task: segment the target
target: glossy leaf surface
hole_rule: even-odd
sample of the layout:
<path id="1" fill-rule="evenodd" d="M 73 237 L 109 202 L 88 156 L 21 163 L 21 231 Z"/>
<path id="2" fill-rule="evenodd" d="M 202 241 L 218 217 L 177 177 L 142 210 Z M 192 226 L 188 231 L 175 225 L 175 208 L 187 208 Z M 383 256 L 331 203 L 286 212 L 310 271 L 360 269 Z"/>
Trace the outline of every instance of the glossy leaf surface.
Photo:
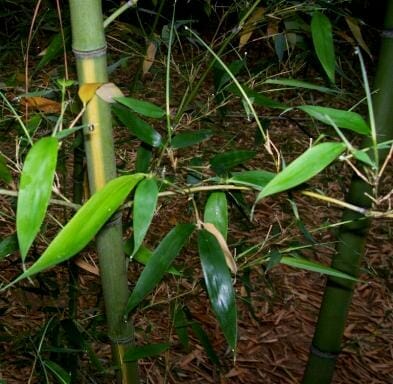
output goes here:
<path id="1" fill-rule="evenodd" d="M 117 118 L 139 139 L 144 142 L 154 147 L 158 147 L 161 145 L 162 141 L 161 135 L 152 127 L 147 123 L 139 118 L 134 114 L 130 111 L 126 109 L 116 105 L 113 105 L 112 110 Z"/>
<path id="2" fill-rule="evenodd" d="M 314 106 L 308 105 L 304 105 L 297 108 L 305 112 L 312 117 L 328 125 L 332 125 L 332 121 L 338 128 L 348 129 L 360 134 L 367 135 L 371 134 L 370 128 L 363 118 L 358 114 L 354 112 L 325 107 Z"/>
<path id="3" fill-rule="evenodd" d="M 120 103 L 137 113 L 147 117 L 156 118 L 160 118 L 165 115 L 165 111 L 160 107 L 152 103 L 145 101 L 136 99 L 129 97 L 116 97 L 115 100 Z"/>
<path id="4" fill-rule="evenodd" d="M 116 211 L 121 205 L 134 187 L 144 176 L 137 173 L 133 175 L 122 176 L 108 182 L 105 186 L 91 197 L 77 212 L 58 234 L 38 260 L 24 273 L 17 280 L 17 281 L 35 274 L 69 259 L 84 248 L 93 238 L 106 222 Z"/>
<path id="5" fill-rule="evenodd" d="M 228 206 L 226 196 L 224 192 L 214 192 L 210 194 L 210 195 L 205 205 L 204 216 L 204 222 L 213 224 L 220 232 L 225 239 L 227 238 L 228 226 Z"/>
<path id="6" fill-rule="evenodd" d="M 307 150 L 273 178 L 259 194 L 257 198 L 257 201 L 264 197 L 287 190 L 299 185 L 313 177 L 319 173 L 338 157 L 346 148 L 345 144 L 339 143 L 328 142 L 326 143 L 319 144 Z"/>
<path id="7" fill-rule="evenodd" d="M 134 309 L 144 298 L 147 295 L 152 291 L 168 269 L 174 259 L 179 253 L 185 244 L 194 229 L 194 225 L 190 224 L 179 224 L 171 230 L 159 244 L 148 261 L 137 282 L 134 289 L 131 294 L 128 301 L 126 311 L 127 313 Z"/>
<path id="8" fill-rule="evenodd" d="M 137 252 L 143 241 L 154 215 L 158 198 L 158 187 L 156 181 L 151 177 L 140 182 L 136 188 L 133 207 L 133 226 L 134 248 L 131 257 Z"/>
<path id="9" fill-rule="evenodd" d="M 235 296 L 230 273 L 226 264 L 223 252 L 215 237 L 205 229 L 198 232 L 198 246 L 203 272 L 205 282 L 212 307 L 228 343 L 234 351 L 236 347 L 237 337 L 237 318 Z"/>
<path id="10" fill-rule="evenodd" d="M 39 231 L 45 216 L 51 195 L 53 181 L 56 167 L 58 147 L 58 140 L 52 137 L 45 137 L 36 142 L 31 148 L 26 157 L 24 164 L 20 181 L 17 204 L 16 225 L 19 244 L 22 260 L 24 262 L 29 249 Z"/>
<path id="11" fill-rule="evenodd" d="M 330 21 L 326 16 L 319 12 L 314 12 L 312 17 L 311 24 L 311 33 L 315 51 L 320 62 L 330 81 L 334 84 L 335 78 L 335 55 L 334 48 L 332 31 L 332 27 Z"/>

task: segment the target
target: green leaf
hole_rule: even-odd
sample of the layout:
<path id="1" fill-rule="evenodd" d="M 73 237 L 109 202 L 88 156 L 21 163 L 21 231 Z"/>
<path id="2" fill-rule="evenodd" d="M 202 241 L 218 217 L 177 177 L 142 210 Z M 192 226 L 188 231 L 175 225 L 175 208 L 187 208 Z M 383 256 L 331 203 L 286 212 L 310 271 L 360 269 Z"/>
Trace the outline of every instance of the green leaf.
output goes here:
<path id="1" fill-rule="evenodd" d="M 161 279 L 170 266 L 175 257 L 176 257 L 183 247 L 194 229 L 194 225 L 190 224 L 179 224 L 171 230 L 160 243 L 151 256 L 139 278 L 134 289 L 129 298 L 126 309 L 126 313 L 128 313 L 132 310 L 143 300 L 146 295 L 150 293 Z"/>
<path id="2" fill-rule="evenodd" d="M 146 265 L 151 257 L 152 257 L 153 252 L 145 246 L 141 245 L 138 250 L 133 257 L 133 260 L 135 260 L 139 263 Z M 176 267 L 170 266 L 167 271 L 169 273 L 175 276 L 182 276 L 183 274 L 184 273 L 180 272 Z"/>
<path id="3" fill-rule="evenodd" d="M 42 68 L 64 52 L 64 43 L 66 44 L 70 39 L 71 35 L 70 28 L 64 28 L 64 42 L 63 41 L 63 37 L 61 33 L 57 33 L 52 39 L 46 49 L 44 54 L 38 64 L 34 67 L 34 73 L 42 69 Z"/>
<path id="4" fill-rule="evenodd" d="M 221 175 L 228 171 L 232 168 L 249 160 L 256 156 L 256 152 L 248 150 L 237 150 L 233 151 L 230 151 L 219 154 L 213 157 L 210 161 L 211 166 L 217 174 Z"/>
<path id="5" fill-rule="evenodd" d="M 314 90 L 325 93 L 337 93 L 337 91 L 331 88 L 326 87 L 311 83 L 294 79 L 284 78 L 280 78 L 282 79 L 269 79 L 264 82 L 264 83 L 268 84 L 272 84 L 285 86 L 299 88 Z"/>
<path id="6" fill-rule="evenodd" d="M 6 237 L 1 240 L 0 241 L 0 260 L 6 257 L 10 254 L 19 249 L 18 244 L 17 237 L 16 233 Z"/>
<path id="7" fill-rule="evenodd" d="M 339 143 L 328 142 L 326 143 L 319 144 L 307 150 L 273 178 L 259 194 L 256 201 L 258 201 L 264 197 L 290 189 L 305 182 L 319 173 L 338 157 L 346 148 L 345 144 Z"/>
<path id="8" fill-rule="evenodd" d="M 8 168 L 5 160 L 3 156 L 0 153 L 0 180 L 2 180 L 6 183 L 8 184 L 12 181 L 12 177 L 10 172 Z"/>
<path id="9" fill-rule="evenodd" d="M 136 361 L 140 359 L 150 358 L 151 357 L 156 356 L 161 354 L 170 348 L 170 343 L 157 343 L 155 344 L 150 344 L 143 346 L 139 346 L 128 348 L 124 355 L 124 361 L 128 362 L 131 361 Z"/>
<path id="10" fill-rule="evenodd" d="M 134 248 L 131 258 L 137 252 L 142 243 L 153 218 L 157 203 L 158 197 L 158 187 L 156 181 L 151 177 L 140 182 L 136 188 L 133 207 L 133 226 Z"/>
<path id="11" fill-rule="evenodd" d="M 301 258 L 283 256 L 280 261 L 281 264 L 283 264 L 294 267 L 307 270 L 324 274 L 331 276 L 350 280 L 355 281 L 359 281 L 354 277 L 327 266 Z"/>
<path id="12" fill-rule="evenodd" d="M 333 40 L 332 28 L 331 24 L 329 20 L 326 16 L 319 12 L 314 12 L 312 17 L 311 24 L 311 28 L 312 38 L 314 46 L 315 51 L 320 62 L 325 72 L 332 83 L 336 82 L 335 81 L 335 56 Z"/>
<path id="13" fill-rule="evenodd" d="M 219 244 L 214 236 L 206 230 L 200 230 L 198 233 L 198 246 L 205 282 L 212 307 L 228 343 L 233 350 L 236 350 L 237 334 L 237 319 L 235 297 L 230 274 L 226 264 L 223 252 Z"/>
<path id="14" fill-rule="evenodd" d="M 108 182 L 104 187 L 93 195 L 77 212 L 58 234 L 38 260 L 34 264 L 15 280 L 12 284 L 24 278 L 29 277 L 46 269 L 54 266 L 70 258 L 83 249 L 93 238 L 106 222 L 116 211 L 121 205 L 134 187 L 144 176 L 140 174 L 122 176 Z"/>
<path id="15" fill-rule="evenodd" d="M 268 108 L 285 109 L 287 108 L 287 106 L 266 96 L 265 96 L 258 92 L 244 85 L 242 85 L 242 87 L 247 96 L 251 99 L 254 104 Z M 232 85 L 228 87 L 228 90 L 237 96 L 242 97 L 241 93 L 237 86 L 233 85 Z"/>
<path id="16" fill-rule="evenodd" d="M 276 174 L 268 171 L 260 170 L 252 170 L 248 171 L 238 172 L 233 172 L 231 177 L 226 182 L 236 184 L 242 185 L 249 186 L 258 190 L 262 189 L 274 178 Z"/>
<path id="17" fill-rule="evenodd" d="M 360 161 L 366 164 L 371 167 L 375 167 L 375 163 L 366 152 L 359 150 L 354 150 L 352 153 L 355 158 Z"/>
<path id="18" fill-rule="evenodd" d="M 171 143 L 171 147 L 176 149 L 191 146 L 199 143 L 207 139 L 212 136 L 212 131 L 210 130 L 198 130 L 200 131 L 195 131 L 183 132 L 178 134 L 172 138 Z"/>
<path id="19" fill-rule="evenodd" d="M 159 147 L 162 143 L 162 137 L 157 131 L 144 121 L 140 119 L 134 114 L 130 111 L 117 105 L 113 105 L 112 109 L 117 118 L 139 139 L 145 143 L 149 144 L 153 147 Z"/>
<path id="20" fill-rule="evenodd" d="M 360 115 L 355 112 L 336 109 L 332 108 L 315 106 L 308 105 L 298 106 L 297 108 L 303 111 L 312 117 L 326 124 L 331 125 L 332 120 L 337 127 L 351 130 L 357 133 L 365 135 L 369 135 L 371 131 L 368 125 Z"/>
<path id="21" fill-rule="evenodd" d="M 135 112 L 144 116 L 154 118 L 160 118 L 165 115 L 165 111 L 158 106 L 154 104 L 149 102 L 136 99 L 130 97 L 126 97 L 116 97 L 115 100 L 120 103 L 129 108 Z"/>
<path id="22" fill-rule="evenodd" d="M 136 172 L 138 172 L 147 173 L 149 169 L 151 158 L 152 160 L 152 148 L 143 143 L 141 143 L 137 150 L 136 160 L 135 164 L 135 168 Z"/>
<path id="23" fill-rule="evenodd" d="M 204 213 L 204 222 L 213 224 L 217 229 L 223 236 L 225 240 L 227 239 L 228 225 L 228 208 L 226 196 L 225 192 L 214 192 L 210 194 L 210 195 L 206 203 Z"/>
<path id="24" fill-rule="evenodd" d="M 20 181 L 17 205 L 16 226 L 22 261 L 24 262 L 29 249 L 41 227 L 50 200 L 57 160 L 58 144 L 58 140 L 52 137 L 45 137 L 36 142 L 27 154 L 24 164 Z"/>
<path id="25" fill-rule="evenodd" d="M 190 324 L 184 311 L 180 306 L 176 306 L 175 310 L 173 314 L 173 321 L 175 329 L 176 334 L 177 334 L 182 345 L 186 350 L 188 350 L 189 344 L 189 338 L 188 331 L 187 329 Z"/>
<path id="26" fill-rule="evenodd" d="M 60 366 L 56 363 L 52 361 L 46 360 L 44 360 L 44 364 L 52 373 L 57 380 L 58 383 L 65 384 L 70 384 L 71 382 L 71 376 Z"/>

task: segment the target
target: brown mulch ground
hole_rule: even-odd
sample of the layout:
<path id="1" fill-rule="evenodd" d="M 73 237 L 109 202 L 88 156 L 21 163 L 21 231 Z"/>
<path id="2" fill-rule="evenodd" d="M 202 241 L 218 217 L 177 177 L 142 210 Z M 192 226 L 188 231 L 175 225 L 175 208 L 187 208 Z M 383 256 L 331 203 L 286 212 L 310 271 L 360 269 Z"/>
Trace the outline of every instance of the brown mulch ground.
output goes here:
<path id="1" fill-rule="evenodd" d="M 179 279 L 168 275 L 133 318 L 136 329 L 136 340 L 139 345 L 169 341 L 172 346 L 162 357 L 140 361 L 141 382 L 153 384 L 166 383 L 251 383 L 294 384 L 300 382 L 306 362 L 326 278 L 315 273 L 279 266 L 266 273 L 258 259 L 272 247 L 282 247 L 305 240 L 294 224 L 292 212 L 285 197 L 275 199 L 269 199 L 257 206 L 253 223 L 249 223 L 236 209 L 232 209 L 232 217 L 229 242 L 232 250 L 247 245 L 266 242 L 259 254 L 253 254 L 246 260 L 238 260 L 241 270 L 235 284 L 238 299 L 239 339 L 236 357 L 229 351 L 208 303 L 207 296 L 200 283 L 202 275 L 194 247 L 190 246 L 179 259 L 178 264 L 186 267 L 188 273 Z M 392 222 L 382 220 L 375 221 L 371 230 L 363 264 L 364 274 L 355 291 L 343 342 L 343 350 L 337 362 L 334 384 L 368 383 L 380 384 L 393 382 L 393 291 Z M 66 268 L 60 267 L 42 275 L 40 290 L 13 288 L 2 294 L 0 302 L 0 349 L 1 355 L 0 378 L 8 384 L 43 382 L 39 375 L 40 363 L 37 355 L 49 353 L 45 350 L 46 340 L 41 333 L 50 318 L 67 318 L 67 292 L 68 274 Z M 92 338 L 91 346 L 104 366 L 110 366 L 110 348 L 99 340 L 104 329 L 101 317 L 103 308 L 98 277 L 82 269 L 79 276 L 79 324 Z M 179 154 L 179 173 L 183 167 L 182 160 L 192 156 L 220 151 L 230 140 L 236 148 L 250 148 L 255 127 L 236 113 L 225 127 L 225 138 L 218 136 L 198 147 L 197 152 Z M 195 334 L 189 331 L 190 343 L 188 350 L 182 347 L 176 334 L 171 314 L 174 307 L 186 305 L 195 320 L 203 327 L 222 364 L 220 370 L 212 363 Z M 147 241 L 152 247 L 176 222 L 190 221 L 190 202 L 183 198 L 162 200 Z M 271 126 L 272 139 L 283 151 L 287 162 L 301 153 L 308 144 L 308 139 L 300 129 L 284 120 L 274 120 Z M 301 217 L 309 231 L 340 220 L 340 210 L 296 194 L 295 199 Z M 334 251 L 334 236 L 328 231 L 321 230 L 313 233 L 317 241 L 326 245 L 308 251 L 307 255 L 321 262 L 328 263 Z M 348 176 L 338 180 L 335 170 L 329 170 L 316 181 L 328 195 L 342 197 Z M 11 198 L 1 197 L 0 236 L 8 235 L 13 232 L 15 208 Z M 85 353 L 82 360 L 80 383 L 111 383 L 110 375 L 97 372 Z M 9 280 L 21 271 L 17 254 L 2 261 L 2 281 Z M 154 78 L 145 83 L 144 97 L 162 101 L 162 88 Z M 255 160 L 249 163 L 250 168 L 272 168 L 270 161 L 259 154 Z M 48 231 L 34 252 L 39 254 L 47 238 L 53 235 L 53 222 L 48 222 Z M 125 163 L 134 159 L 134 148 L 130 146 L 120 152 Z M 93 247 L 82 253 L 86 261 L 93 265 L 95 258 Z M 13 153 L 14 141 L 1 141 L 1 150 Z M 130 281 L 134 281 L 141 270 L 140 266 L 132 265 L 130 269 Z M 244 281 L 247 264 L 253 264 L 249 271 L 248 286 Z M 37 353 L 41 339 L 43 343 L 43 352 Z M 174 95 L 181 95 L 181 89 L 174 89 Z M 281 235 L 272 238 L 273 231 L 279 231 Z M 209 91 L 200 96 L 202 103 Z M 213 125 L 219 126 L 219 120 L 213 120 Z M 28 281 L 20 286 L 31 287 Z M 62 210 L 52 213 L 62 216 Z M 118 132 L 117 142 L 123 137 Z"/>

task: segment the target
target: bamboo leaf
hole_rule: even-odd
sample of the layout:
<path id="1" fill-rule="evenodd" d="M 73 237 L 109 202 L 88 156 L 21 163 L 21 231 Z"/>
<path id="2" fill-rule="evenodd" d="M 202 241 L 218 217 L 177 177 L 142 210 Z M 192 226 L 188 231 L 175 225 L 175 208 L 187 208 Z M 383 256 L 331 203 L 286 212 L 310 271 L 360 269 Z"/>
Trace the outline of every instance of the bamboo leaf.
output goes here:
<path id="1" fill-rule="evenodd" d="M 108 182 L 104 187 L 93 195 L 77 212 L 58 234 L 38 260 L 28 269 L 14 281 L 11 285 L 24 278 L 29 277 L 69 259 L 84 248 L 120 206 L 134 187 L 144 176 L 140 174 L 122 176 Z"/>
<path id="2" fill-rule="evenodd" d="M 238 172 L 233 172 L 231 177 L 226 181 L 229 183 L 238 184 L 248 186 L 260 190 L 264 188 L 275 176 L 276 174 L 268 171 L 260 170 L 252 170 L 248 171 Z"/>
<path id="3" fill-rule="evenodd" d="M 303 105 L 298 107 L 297 108 L 305 112 L 312 117 L 326 124 L 331 125 L 332 120 L 336 126 L 340 128 L 348 129 L 360 134 L 365 135 L 369 135 L 371 131 L 368 125 L 360 115 L 354 112 L 325 107 L 307 105 Z"/>
<path id="4" fill-rule="evenodd" d="M 227 244 L 226 240 L 223 236 L 221 232 L 217 229 L 215 225 L 211 223 L 201 223 L 202 227 L 203 228 L 215 237 L 217 241 L 220 246 L 225 258 L 226 264 L 233 274 L 237 274 L 237 266 L 234 259 L 232 254 Z"/>
<path id="5" fill-rule="evenodd" d="M 50 199 L 56 166 L 58 147 L 58 140 L 52 137 L 45 137 L 36 142 L 27 154 L 24 164 L 20 181 L 17 205 L 16 226 L 22 261 L 24 262 L 29 249 L 41 227 Z"/>
<path id="6" fill-rule="evenodd" d="M 18 244 L 18 242 L 16 234 L 12 234 L 12 235 L 6 237 L 1 240 L 0 241 L 0 260 L 6 257 L 12 253 L 19 249 Z"/>
<path id="7" fill-rule="evenodd" d="M 95 96 L 96 92 L 96 90 L 104 83 L 85 83 L 80 86 L 78 91 L 78 95 L 83 104 L 84 105 L 85 105 Z"/>
<path id="8" fill-rule="evenodd" d="M 258 23 L 265 19 L 265 8 L 263 7 L 259 7 L 254 10 L 254 11 L 244 25 L 242 32 L 240 36 L 239 46 L 239 50 L 243 48 L 248 42 L 254 30 L 257 29 Z"/>
<path id="9" fill-rule="evenodd" d="M 134 114 L 130 111 L 115 104 L 112 108 L 113 112 L 126 127 L 138 138 L 142 141 L 154 147 L 159 147 L 162 142 L 161 136 L 157 131 L 144 121 L 140 119 Z"/>
<path id="10" fill-rule="evenodd" d="M 207 139 L 212 136 L 212 131 L 208 130 L 200 130 L 198 131 L 194 131 L 184 132 L 180 133 L 173 137 L 171 141 L 171 147 L 177 149 L 186 147 L 194 145 L 199 143 Z"/>
<path id="11" fill-rule="evenodd" d="M 205 281 L 208 293 L 213 310 L 216 315 L 222 330 L 230 347 L 235 351 L 237 339 L 237 319 L 235 297 L 230 274 L 226 264 L 222 250 L 216 239 L 212 234 L 205 230 L 198 231 L 198 247 Z"/>
<path id="12" fill-rule="evenodd" d="M 338 157 L 346 148 L 345 144 L 339 143 L 328 142 L 326 143 L 319 144 L 307 150 L 273 178 L 259 194 L 257 198 L 257 201 L 267 196 L 290 189 L 308 180 L 319 173 Z"/>
<path id="13" fill-rule="evenodd" d="M 212 223 L 220 232 L 225 239 L 227 238 L 228 226 L 228 206 L 225 192 L 214 192 L 210 194 L 210 195 L 205 205 L 204 215 L 204 219 L 205 223 Z"/>
<path id="14" fill-rule="evenodd" d="M 312 38 L 314 46 L 315 51 L 320 62 L 325 72 L 332 83 L 334 83 L 335 79 L 335 55 L 334 48 L 332 31 L 332 27 L 330 21 L 326 16 L 319 12 L 314 12 L 312 17 L 311 24 L 311 28 Z"/>
<path id="15" fill-rule="evenodd" d="M 298 268 L 303 269 L 324 274 L 331 276 L 350 280 L 355 281 L 359 281 L 355 278 L 345 273 L 339 271 L 330 267 L 325 266 L 321 264 L 314 262 L 301 258 L 282 256 L 279 263 Z"/>
<path id="16" fill-rule="evenodd" d="M 190 224 L 179 224 L 171 230 L 160 243 L 151 256 L 138 280 L 134 289 L 129 298 L 126 309 L 126 313 L 128 313 L 132 310 L 143 300 L 146 295 L 150 293 L 161 279 L 170 266 L 175 257 L 176 257 L 183 247 L 194 229 L 194 225 Z"/>
<path id="17" fill-rule="evenodd" d="M 8 168 L 5 160 L 3 156 L 0 153 L 0 180 L 2 180 L 6 183 L 8 184 L 12 181 L 12 177 L 10 172 Z"/>
<path id="18" fill-rule="evenodd" d="M 64 384 L 70 384 L 71 382 L 71 377 L 61 366 L 54 362 L 49 360 L 44 360 L 44 365 L 48 368 L 59 383 Z"/>
<path id="19" fill-rule="evenodd" d="M 161 354 L 170 348 L 170 343 L 157 343 L 155 344 L 149 344 L 144 346 L 140 346 L 132 347 L 127 350 L 124 355 L 124 361 L 128 362 L 131 361 L 136 361 L 140 359 L 143 359 L 159 355 Z"/>
<path id="20" fill-rule="evenodd" d="M 142 245 L 141 245 L 138 250 L 133 257 L 133 260 L 135 260 L 139 263 L 146 265 L 151 257 L 153 253 L 151 250 L 146 247 Z M 167 273 L 169 273 L 175 276 L 181 276 L 184 274 L 183 273 L 173 266 L 170 266 L 167 271 Z"/>
<path id="21" fill-rule="evenodd" d="M 245 150 L 237 150 L 233 151 L 230 151 L 219 154 L 213 157 L 210 161 L 211 166 L 217 174 L 222 174 L 234 167 L 247 161 L 255 157 L 256 153 L 255 151 Z"/>
<path id="22" fill-rule="evenodd" d="M 150 41 L 147 46 L 146 53 L 145 57 L 143 62 L 142 69 L 143 76 L 145 76 L 149 71 L 153 63 L 154 63 L 155 57 L 157 50 L 157 42 L 153 41 Z"/>
<path id="23" fill-rule="evenodd" d="M 369 56 L 372 60 L 372 54 L 363 38 L 358 19 L 348 16 L 346 16 L 345 19 L 352 33 L 355 38 L 358 45 L 363 48 L 363 49 Z"/>
<path id="24" fill-rule="evenodd" d="M 334 89 L 330 88 L 307 82 L 294 79 L 285 78 L 282 78 L 278 79 L 269 79 L 264 82 L 267 84 L 272 84 L 285 86 L 289 87 L 302 88 L 307 89 L 314 90 L 325 93 L 336 93 L 338 92 Z"/>
<path id="25" fill-rule="evenodd" d="M 116 101 L 132 110 L 137 113 L 147 117 L 156 118 L 161 118 L 165 115 L 165 111 L 160 107 L 152 103 L 145 101 L 136 99 L 129 97 L 116 97 Z"/>
<path id="26" fill-rule="evenodd" d="M 158 187 L 156 181 L 152 178 L 143 180 L 139 183 L 136 189 L 133 207 L 133 226 L 134 248 L 131 258 L 133 257 L 138 250 L 142 243 L 153 218 L 157 203 L 158 197 Z"/>
<path id="27" fill-rule="evenodd" d="M 115 98 L 122 96 L 124 96 L 121 90 L 114 83 L 110 82 L 106 83 L 101 86 L 96 90 L 96 94 L 103 100 L 108 103 L 114 103 L 116 102 Z"/>

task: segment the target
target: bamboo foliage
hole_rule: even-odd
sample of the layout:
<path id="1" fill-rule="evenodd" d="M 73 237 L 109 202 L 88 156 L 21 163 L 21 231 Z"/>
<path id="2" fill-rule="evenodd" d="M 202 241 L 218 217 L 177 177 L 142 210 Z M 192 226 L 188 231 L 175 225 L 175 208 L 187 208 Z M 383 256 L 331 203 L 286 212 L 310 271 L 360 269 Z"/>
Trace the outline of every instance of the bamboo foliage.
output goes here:
<path id="1" fill-rule="evenodd" d="M 329 277 L 326 286 L 324 295 L 308 361 L 303 380 L 303 384 L 309 384 L 314 383 L 327 384 L 331 382 L 333 376 L 337 358 L 340 351 L 342 338 L 355 284 L 353 281 Z M 380 142 L 390 140 L 393 136 L 393 131 L 391 123 L 393 116 L 393 78 L 391 74 L 391 65 L 393 58 L 393 37 L 391 32 L 393 25 L 393 0 L 388 0 L 385 22 L 385 31 L 382 36 L 382 43 L 374 85 L 376 93 L 373 99 L 377 137 Z M 346 210 L 341 221 L 349 223 L 341 227 L 338 237 L 338 246 L 332 262 L 332 267 L 338 270 L 356 277 L 360 274 L 360 265 L 363 258 L 366 244 L 366 238 L 370 224 L 370 220 L 360 213 Z M 346 201 L 351 204 L 368 209 L 373 201 L 366 195 L 371 195 L 377 191 L 371 185 L 360 179 L 355 175 L 351 184 Z M 378 157 L 381 162 L 388 152 L 380 150 Z M 369 146 L 371 140 L 367 139 L 364 144 Z"/>

